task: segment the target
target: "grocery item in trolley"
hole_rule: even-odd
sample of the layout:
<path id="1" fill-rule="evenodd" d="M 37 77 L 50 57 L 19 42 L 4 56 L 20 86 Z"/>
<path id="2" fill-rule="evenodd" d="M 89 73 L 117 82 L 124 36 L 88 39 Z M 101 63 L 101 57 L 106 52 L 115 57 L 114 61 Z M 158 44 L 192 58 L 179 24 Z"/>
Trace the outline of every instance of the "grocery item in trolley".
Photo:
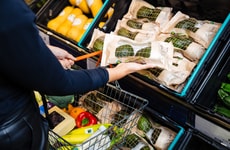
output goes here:
<path id="1" fill-rule="evenodd" d="M 129 134 L 137 121 L 138 116 L 148 104 L 147 100 L 109 84 L 104 87 L 94 91 L 89 92 L 79 96 L 78 103 L 79 107 L 84 108 L 88 112 L 92 113 L 93 115 L 97 117 L 97 124 L 92 125 L 74 129 L 67 134 L 61 137 L 54 133 L 55 132 L 50 132 L 49 136 L 49 140 L 51 148 L 56 149 L 72 149 L 76 148 L 82 150 L 88 149 L 89 150 L 98 150 L 115 149 L 124 143 L 125 139 L 125 136 Z"/>

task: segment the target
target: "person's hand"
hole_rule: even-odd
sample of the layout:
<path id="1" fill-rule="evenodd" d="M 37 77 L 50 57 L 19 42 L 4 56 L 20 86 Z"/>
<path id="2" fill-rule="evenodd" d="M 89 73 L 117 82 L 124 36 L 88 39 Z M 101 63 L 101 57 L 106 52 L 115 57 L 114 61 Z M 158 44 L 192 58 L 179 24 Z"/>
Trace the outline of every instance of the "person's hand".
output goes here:
<path id="1" fill-rule="evenodd" d="M 109 82 L 117 80 L 124 77 L 125 76 L 132 73 L 142 70 L 150 68 L 152 68 L 156 65 L 152 64 L 141 64 L 133 62 L 128 62 L 130 63 L 121 63 L 116 66 L 117 67 L 111 68 L 107 68 L 107 69 L 109 73 Z"/>
<path id="2" fill-rule="evenodd" d="M 50 45 L 47 45 L 52 52 L 57 58 L 63 67 L 63 68 L 68 69 L 70 69 L 76 59 L 75 57 L 66 51 L 58 47 Z"/>

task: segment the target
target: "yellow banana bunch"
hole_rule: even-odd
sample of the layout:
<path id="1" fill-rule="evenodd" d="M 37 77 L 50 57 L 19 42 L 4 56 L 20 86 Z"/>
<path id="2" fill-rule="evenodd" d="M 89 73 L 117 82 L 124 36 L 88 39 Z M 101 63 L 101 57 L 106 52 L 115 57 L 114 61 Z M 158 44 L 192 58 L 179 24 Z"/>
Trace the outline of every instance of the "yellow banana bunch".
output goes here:
<path id="1" fill-rule="evenodd" d="M 67 134 L 61 137 L 65 140 L 71 144 L 80 144 L 87 140 L 90 136 L 94 133 L 102 126 L 106 127 L 104 128 L 108 128 L 113 125 L 111 124 L 97 124 L 89 126 L 88 126 L 74 129 Z"/>
<path id="2" fill-rule="evenodd" d="M 69 134 L 68 134 L 63 136 L 62 137 L 62 138 L 71 144 L 75 144 L 73 145 L 78 144 L 80 144 L 87 140 L 91 135 L 92 134 L 79 134 L 75 135 L 77 134 L 71 134 L 73 135 Z"/>

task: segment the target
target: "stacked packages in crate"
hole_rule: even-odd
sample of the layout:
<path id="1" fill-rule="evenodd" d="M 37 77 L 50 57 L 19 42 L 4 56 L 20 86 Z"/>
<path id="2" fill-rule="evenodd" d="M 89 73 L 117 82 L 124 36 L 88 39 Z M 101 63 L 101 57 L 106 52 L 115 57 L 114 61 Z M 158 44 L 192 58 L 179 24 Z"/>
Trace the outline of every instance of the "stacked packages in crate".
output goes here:
<path id="1" fill-rule="evenodd" d="M 116 64 L 120 62 L 131 62 L 133 61 L 141 63 L 151 63 L 156 66 L 152 69 L 141 71 L 138 73 L 152 80 L 156 81 L 167 88 L 180 93 L 183 89 L 186 82 L 201 59 L 208 49 L 210 44 L 220 28 L 222 24 L 211 20 L 199 20 L 180 11 L 174 12 L 172 7 L 156 7 L 144 0 L 132 0 L 127 12 L 125 13 L 121 19 L 118 19 L 114 30 L 109 32 L 103 32 L 103 30 L 99 28 L 94 29 L 92 38 L 87 46 L 90 49 L 95 50 L 103 50 L 101 65 L 106 66 L 110 64 Z"/>

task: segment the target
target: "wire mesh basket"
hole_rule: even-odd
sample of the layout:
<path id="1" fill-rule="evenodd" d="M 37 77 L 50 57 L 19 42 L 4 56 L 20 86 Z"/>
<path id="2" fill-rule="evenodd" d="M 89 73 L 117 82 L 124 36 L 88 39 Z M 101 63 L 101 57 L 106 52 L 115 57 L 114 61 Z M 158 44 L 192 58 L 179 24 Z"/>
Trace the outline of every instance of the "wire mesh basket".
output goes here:
<path id="1" fill-rule="evenodd" d="M 67 150 L 102 150 L 119 149 L 125 141 L 125 137 L 130 134 L 132 129 L 137 123 L 139 117 L 144 109 L 148 104 L 147 100 L 131 93 L 121 89 L 116 86 L 108 84 L 102 88 L 97 89 L 99 90 L 92 91 L 82 95 L 77 95 L 79 105 L 82 106 L 92 113 L 97 117 L 99 123 L 104 124 L 112 124 L 107 128 L 105 128 L 96 134 L 96 133 L 89 137 L 87 140 L 80 144 L 75 145 L 68 142 L 58 135 L 52 131 L 50 131 L 49 136 L 50 149 Z"/>

